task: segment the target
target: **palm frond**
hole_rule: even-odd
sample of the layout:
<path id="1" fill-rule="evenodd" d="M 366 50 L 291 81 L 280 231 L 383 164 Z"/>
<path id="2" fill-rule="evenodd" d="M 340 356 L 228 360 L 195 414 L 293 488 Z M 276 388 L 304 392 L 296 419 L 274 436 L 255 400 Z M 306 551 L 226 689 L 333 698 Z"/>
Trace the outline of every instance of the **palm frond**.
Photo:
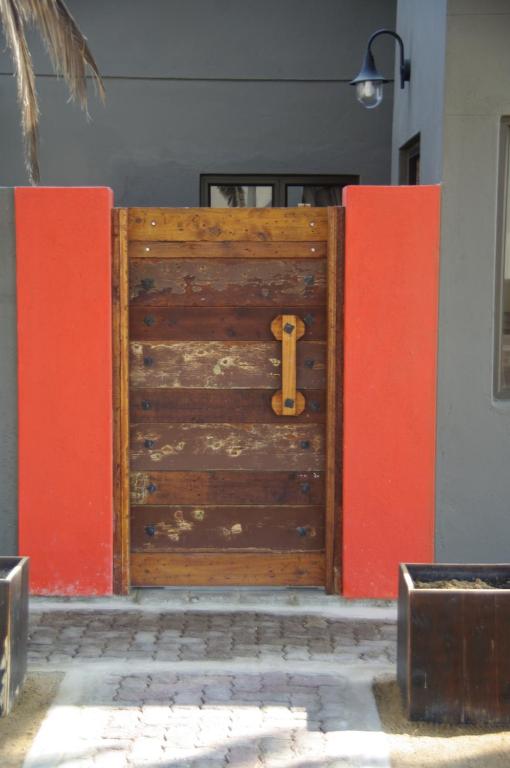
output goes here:
<path id="1" fill-rule="evenodd" d="M 22 117 L 22 127 L 26 149 L 25 157 L 28 172 L 31 183 L 37 183 L 39 179 L 38 156 L 38 123 L 39 113 L 33 66 L 25 35 L 25 25 L 32 22 L 39 31 L 47 49 L 55 72 L 64 78 L 68 86 L 71 98 L 77 100 L 84 111 L 87 112 L 87 66 L 91 70 L 101 99 L 104 100 L 104 85 L 96 63 L 88 46 L 86 39 L 80 31 L 73 17 L 62 0 L 0 0 L 0 19 L 5 31 L 6 40 L 16 67 L 17 88 Z"/>
<path id="2" fill-rule="evenodd" d="M 86 69 L 87 65 L 93 73 L 100 96 L 103 100 L 105 95 L 103 82 L 96 63 L 87 43 L 86 39 L 79 29 L 72 15 L 62 0 L 18 0 L 23 9 L 26 20 L 35 23 L 44 41 L 55 71 L 59 75 L 63 76 L 69 88 L 72 98 L 78 100 L 83 109 L 87 108 Z"/>
<path id="3" fill-rule="evenodd" d="M 30 183 L 34 184 L 39 181 L 38 148 L 38 123 L 39 113 L 32 59 L 26 40 L 23 17 L 17 4 L 16 0 L 0 0 L 0 14 L 7 44 L 10 50 L 16 70 L 17 89 L 18 99 L 21 111 L 22 130 L 25 143 L 25 157 Z"/>

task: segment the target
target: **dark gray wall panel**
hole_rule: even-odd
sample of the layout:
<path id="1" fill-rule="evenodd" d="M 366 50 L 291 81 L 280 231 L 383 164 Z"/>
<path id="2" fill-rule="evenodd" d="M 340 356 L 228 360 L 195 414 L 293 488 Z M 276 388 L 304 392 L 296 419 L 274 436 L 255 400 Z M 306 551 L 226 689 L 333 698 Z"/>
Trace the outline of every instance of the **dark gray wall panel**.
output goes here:
<path id="1" fill-rule="evenodd" d="M 239 0 L 68 0 L 68 5 L 89 42 L 99 66 L 106 76 L 149 77 L 243 78 L 247 77 L 284 78 L 319 78 L 351 79 L 358 70 L 367 39 L 375 29 L 394 24 L 395 0 Z M 386 73 L 391 73 L 393 64 L 393 46 L 378 43 L 377 62 Z M 42 45 L 35 44 L 34 57 L 38 73 L 47 73 L 52 71 Z M 0 60 L 0 72 L 12 71 L 6 54 Z"/>
<path id="2" fill-rule="evenodd" d="M 18 505 L 17 500 L 17 356 L 16 303 L 16 285 L 13 190 L 0 187 L 0 422 L 1 428 L 0 451 L 0 555 L 10 555 L 18 553 L 17 534 Z"/>
<path id="3" fill-rule="evenodd" d="M 116 204 L 198 205 L 200 173 L 305 173 L 360 174 L 362 183 L 388 183 L 390 175 L 392 84 L 380 109 L 369 113 L 357 103 L 348 81 L 359 69 L 368 34 L 380 25 L 394 25 L 395 7 L 393 0 L 260 0 L 103 0 L 71 0 L 70 5 L 87 36 L 106 78 L 107 100 L 103 108 L 92 95 L 89 124 L 76 106 L 68 103 L 65 84 L 50 76 L 46 55 L 36 48 L 35 59 L 40 76 L 37 81 L 41 105 L 41 182 L 47 185 L 106 185 L 114 188 Z M 4 184 L 26 184 L 14 81 L 8 74 L 0 74 L 0 164 Z M 390 41 L 378 43 L 377 62 L 386 75 L 392 73 L 394 48 Z M 0 72 L 11 72 L 9 59 L 0 57 Z"/>
<path id="4" fill-rule="evenodd" d="M 397 86 L 394 94 L 395 102 L 393 126 L 392 182 L 399 183 L 399 149 L 419 132 L 421 140 L 421 153 L 420 164 L 421 184 L 440 183 L 442 176 L 443 122 L 447 0 L 399 0 L 397 7 L 397 30 L 404 40 L 405 54 L 411 61 L 411 81 L 402 90 Z"/>
<path id="5" fill-rule="evenodd" d="M 42 110 L 40 163 L 43 185 L 107 185 L 114 188 L 116 205 L 194 206 L 199 203 L 199 173 L 333 173 L 360 174 L 362 183 L 383 183 L 389 180 L 391 133 L 391 99 L 386 99 L 379 110 L 371 112 L 356 104 L 351 87 L 344 84 L 266 82 L 252 83 L 149 81 L 109 81 L 107 106 L 91 105 L 92 123 L 87 123 L 76 106 L 69 105 L 63 82 L 43 79 L 39 83 Z M 26 184 L 17 111 L 12 108 L 5 111 L 0 122 L 0 164 L 3 180 L 13 185 Z M 12 78 L 0 77 L 0 104 L 15 103 L 15 86 Z"/>

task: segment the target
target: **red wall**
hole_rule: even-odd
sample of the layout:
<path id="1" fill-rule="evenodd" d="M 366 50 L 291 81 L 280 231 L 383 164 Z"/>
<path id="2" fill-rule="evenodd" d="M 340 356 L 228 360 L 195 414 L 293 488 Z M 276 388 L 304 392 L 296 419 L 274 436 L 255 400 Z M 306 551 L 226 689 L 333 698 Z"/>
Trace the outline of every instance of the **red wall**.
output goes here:
<path id="1" fill-rule="evenodd" d="M 345 193 L 346 219 L 344 422 L 343 529 L 343 593 L 351 597 L 394 597 L 397 591 L 398 562 L 433 561 L 436 371 L 440 187 L 349 187 Z"/>
<path id="2" fill-rule="evenodd" d="M 112 587 L 112 423 L 111 296 L 111 223 L 112 192 L 104 188 L 19 188 L 15 190 L 18 305 L 19 403 L 19 508 L 20 554 L 31 556 L 31 589 L 37 594 L 86 595 L 111 593 Z"/>

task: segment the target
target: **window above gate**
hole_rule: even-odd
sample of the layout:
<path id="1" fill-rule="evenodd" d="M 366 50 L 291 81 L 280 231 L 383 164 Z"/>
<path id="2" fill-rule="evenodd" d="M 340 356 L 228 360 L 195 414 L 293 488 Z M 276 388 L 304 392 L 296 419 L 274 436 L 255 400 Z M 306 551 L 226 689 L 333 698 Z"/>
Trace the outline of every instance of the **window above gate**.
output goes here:
<path id="1" fill-rule="evenodd" d="M 288 175 L 284 176 L 260 175 L 201 175 L 200 206 L 218 208 L 241 207 L 293 207 L 301 205 L 322 206 L 341 205 L 342 191 L 345 186 L 359 183 L 359 175 Z"/>
<path id="2" fill-rule="evenodd" d="M 496 285 L 496 320 L 495 327 L 496 331 L 495 382 L 495 397 L 502 399 L 510 399 L 510 393 L 510 118 L 504 118 L 501 125 L 500 166 L 500 175 L 498 209 L 498 267 Z"/>

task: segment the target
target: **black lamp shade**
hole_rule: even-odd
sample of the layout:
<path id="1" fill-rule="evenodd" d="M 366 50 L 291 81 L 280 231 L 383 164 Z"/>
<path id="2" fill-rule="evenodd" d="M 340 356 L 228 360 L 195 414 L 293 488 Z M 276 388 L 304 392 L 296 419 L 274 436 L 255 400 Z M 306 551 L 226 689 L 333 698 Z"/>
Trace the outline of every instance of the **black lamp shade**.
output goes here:
<path id="1" fill-rule="evenodd" d="M 369 81 L 383 83 L 389 82 L 389 80 L 383 77 L 376 68 L 374 58 L 369 48 L 365 55 L 360 73 L 349 83 L 354 86 L 359 83 Z"/>

